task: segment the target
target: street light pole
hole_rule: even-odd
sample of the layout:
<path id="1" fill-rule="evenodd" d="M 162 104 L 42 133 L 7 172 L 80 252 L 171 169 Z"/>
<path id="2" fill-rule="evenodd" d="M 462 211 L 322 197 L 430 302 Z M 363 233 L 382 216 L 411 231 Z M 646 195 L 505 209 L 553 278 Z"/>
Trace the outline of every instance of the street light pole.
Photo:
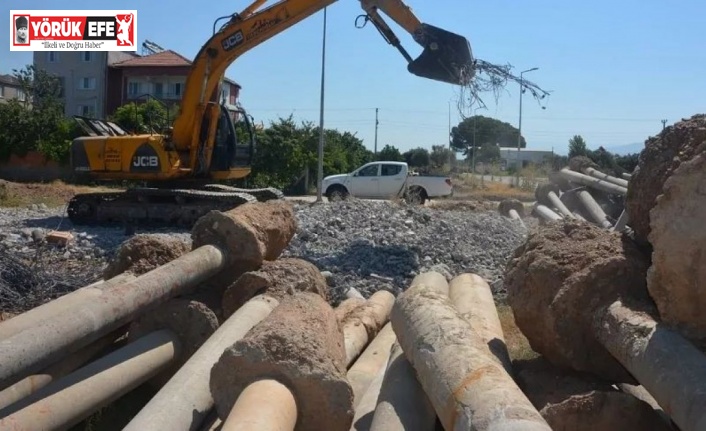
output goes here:
<path id="1" fill-rule="evenodd" d="M 522 71 L 520 74 L 520 82 L 519 115 L 518 137 L 517 144 L 517 149 L 516 172 L 516 181 L 518 188 L 520 184 L 519 175 L 521 161 L 520 158 L 521 142 L 522 136 L 521 132 L 522 128 L 522 96 L 524 91 L 523 74 L 534 71 L 539 69 L 535 67 L 530 69 Z"/>
<path id="2" fill-rule="evenodd" d="M 323 38 L 322 47 L 321 84 L 320 97 L 320 134 L 318 146 L 318 162 L 317 197 L 316 202 L 323 202 L 322 195 L 323 169 L 324 132 L 324 93 L 325 71 L 326 32 L 327 11 L 324 7 Z"/>

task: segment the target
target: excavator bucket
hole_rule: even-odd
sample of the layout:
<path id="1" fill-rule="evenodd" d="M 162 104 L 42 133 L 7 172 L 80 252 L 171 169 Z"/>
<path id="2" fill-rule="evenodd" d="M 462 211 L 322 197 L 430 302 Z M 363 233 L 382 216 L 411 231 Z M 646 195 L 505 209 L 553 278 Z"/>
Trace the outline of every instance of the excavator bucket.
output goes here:
<path id="1" fill-rule="evenodd" d="M 466 38 L 457 34 L 423 23 L 414 39 L 425 48 L 418 58 L 408 64 L 408 71 L 418 76 L 449 83 L 460 85 L 466 85 L 475 74 L 474 65 L 470 44 Z"/>

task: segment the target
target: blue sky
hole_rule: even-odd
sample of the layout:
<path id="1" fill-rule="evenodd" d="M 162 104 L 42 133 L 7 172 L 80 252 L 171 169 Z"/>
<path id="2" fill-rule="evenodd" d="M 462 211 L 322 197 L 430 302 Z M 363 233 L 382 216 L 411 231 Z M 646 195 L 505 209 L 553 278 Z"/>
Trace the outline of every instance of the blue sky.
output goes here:
<path id="1" fill-rule="evenodd" d="M 421 21 L 464 35 L 470 40 L 474 55 L 487 61 L 513 65 L 516 71 L 540 67 L 525 76 L 551 92 L 544 111 L 530 96 L 524 98 L 522 131 L 532 149 L 551 149 L 565 155 L 570 137 L 580 133 L 591 148 L 636 144 L 661 131 L 661 119 L 668 119 L 668 125 L 702 111 L 706 97 L 706 1 L 684 0 L 678 3 L 652 0 L 532 1 L 406 0 Z M 456 104 L 459 88 L 408 74 L 404 58 L 394 48 L 386 43 L 371 24 L 358 30 L 353 23 L 361 11 L 358 0 L 342 0 L 329 7 L 326 70 L 325 126 L 355 132 L 371 150 L 374 146 L 375 108 L 379 108 L 378 148 L 390 143 L 403 150 L 447 142 L 450 104 L 452 125 L 461 119 Z M 257 121 L 266 122 L 293 114 L 296 119 L 318 122 L 323 12 L 319 12 L 242 56 L 231 65 L 226 75 L 243 85 L 241 101 Z M 242 10 L 248 2 L 174 0 L 169 2 L 76 0 L 7 0 L 2 3 L 7 18 L 11 9 L 138 9 L 138 41 L 148 39 L 192 59 L 210 36 L 215 18 Z M 518 125 L 519 113 L 518 84 L 511 84 L 496 103 L 491 94 L 486 95 L 489 109 L 476 112 Z M 9 52 L 9 19 L 0 21 L 0 43 L 5 49 L 0 59 L 0 74 L 9 72 L 31 62 L 31 53 Z M 389 21 L 413 58 L 421 51 L 409 35 Z"/>

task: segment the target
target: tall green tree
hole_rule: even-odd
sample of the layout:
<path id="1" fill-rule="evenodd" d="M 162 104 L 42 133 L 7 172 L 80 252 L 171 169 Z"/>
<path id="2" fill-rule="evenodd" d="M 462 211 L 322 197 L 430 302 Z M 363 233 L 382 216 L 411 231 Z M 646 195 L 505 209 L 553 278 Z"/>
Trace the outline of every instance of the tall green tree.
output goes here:
<path id="1" fill-rule="evenodd" d="M 433 168 L 440 168 L 455 161 L 455 152 L 450 149 L 446 146 L 442 145 L 433 145 L 432 150 L 430 154 L 431 164 Z"/>
<path id="2" fill-rule="evenodd" d="M 488 143 L 484 143 L 478 150 L 476 157 L 476 162 L 491 163 L 500 160 L 500 148 L 496 145 Z"/>
<path id="3" fill-rule="evenodd" d="M 585 140 L 579 135 L 574 135 L 569 141 L 569 159 L 577 156 L 588 156 L 588 149 Z"/>
<path id="4" fill-rule="evenodd" d="M 457 152 L 461 152 L 465 157 L 470 157 L 474 148 L 479 149 L 484 144 L 489 143 L 494 145 L 498 144 L 502 147 L 517 147 L 517 143 L 519 130 L 509 123 L 485 116 L 476 115 L 465 119 L 456 126 L 452 128 L 451 136 L 452 140 L 451 145 Z M 523 136 L 520 142 L 521 148 L 525 148 L 528 144 Z"/>
<path id="5" fill-rule="evenodd" d="M 405 160 L 399 149 L 394 146 L 388 145 L 384 146 L 377 156 L 377 160 L 384 161 L 405 161 Z"/>
<path id="6" fill-rule="evenodd" d="M 418 168 L 425 168 L 429 166 L 431 162 L 430 153 L 428 149 L 421 147 L 420 147 L 409 150 L 403 154 L 404 161 L 411 167 Z"/>

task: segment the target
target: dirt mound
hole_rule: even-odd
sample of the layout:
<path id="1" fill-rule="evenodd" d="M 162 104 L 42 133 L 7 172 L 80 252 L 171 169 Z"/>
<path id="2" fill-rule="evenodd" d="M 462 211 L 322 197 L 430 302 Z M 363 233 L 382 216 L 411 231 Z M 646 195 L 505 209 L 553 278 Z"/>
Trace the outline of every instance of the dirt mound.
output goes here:
<path id="1" fill-rule="evenodd" d="M 532 232 L 524 245 L 517 249 L 507 267 L 505 283 L 508 293 L 508 303 L 512 307 L 518 327 L 527 338 L 533 350 L 545 356 L 550 362 L 561 367 L 594 373 L 607 380 L 633 382 L 633 378 L 592 335 L 591 324 L 596 312 L 620 298 L 633 298 L 649 303 L 645 277 L 648 266 L 647 258 L 629 238 L 582 221 L 561 220 L 548 223 L 542 229 Z"/>
<path id="2" fill-rule="evenodd" d="M 593 168 L 598 170 L 599 166 L 589 158 L 585 156 L 575 156 L 569 160 L 569 169 L 576 172 L 583 173 L 582 169 L 588 168 Z"/>
<path id="3" fill-rule="evenodd" d="M 630 181 L 626 198 L 626 208 L 630 218 L 630 226 L 634 229 L 636 238 L 641 244 L 647 244 L 650 231 L 650 211 L 655 205 L 657 197 L 663 193 L 663 186 L 667 178 L 678 168 L 680 164 L 691 159 L 696 153 L 699 146 L 706 142 L 706 114 L 699 114 L 668 127 L 660 134 L 647 140 L 645 147 L 640 156 L 638 165 Z"/>
<path id="4" fill-rule="evenodd" d="M 104 271 L 104 278 L 108 279 L 127 271 L 139 276 L 171 261 L 183 255 L 191 250 L 191 244 L 188 237 L 180 237 L 163 234 L 140 234 L 132 237 L 121 245 L 116 255 L 111 261 Z"/>
<path id="5" fill-rule="evenodd" d="M 263 378 L 276 379 L 289 387 L 295 397 L 298 411 L 296 430 L 349 430 L 353 417 L 353 392 L 346 378 L 345 355 L 342 332 L 331 306 L 318 295 L 310 292 L 300 292 L 286 298 L 266 319 L 255 327 L 242 339 L 226 350 L 211 370 L 210 387 L 220 418 L 226 418 L 239 394 L 251 383 Z"/>
<path id="6" fill-rule="evenodd" d="M 647 280 L 649 292 L 656 303 L 663 321 L 678 327 L 684 335 L 701 345 L 706 345 L 706 319 L 703 311 L 706 307 L 706 231 L 703 226 L 706 219 L 706 201 L 704 197 L 706 181 L 706 140 L 698 149 L 694 150 L 691 160 L 683 160 L 664 183 L 663 194 L 658 197 L 655 205 L 650 214 L 651 218 L 649 240 L 653 248 L 652 263 Z"/>
<path id="7" fill-rule="evenodd" d="M 273 261 L 264 261 L 259 270 L 247 272 L 238 278 L 224 293 L 222 305 L 225 318 L 231 315 L 251 298 L 257 294 L 267 292 L 267 294 L 280 300 L 284 297 L 298 291 L 307 291 L 319 294 L 323 299 L 328 300 L 328 290 L 326 280 L 316 266 L 304 260 L 296 258 L 283 258 Z"/>

